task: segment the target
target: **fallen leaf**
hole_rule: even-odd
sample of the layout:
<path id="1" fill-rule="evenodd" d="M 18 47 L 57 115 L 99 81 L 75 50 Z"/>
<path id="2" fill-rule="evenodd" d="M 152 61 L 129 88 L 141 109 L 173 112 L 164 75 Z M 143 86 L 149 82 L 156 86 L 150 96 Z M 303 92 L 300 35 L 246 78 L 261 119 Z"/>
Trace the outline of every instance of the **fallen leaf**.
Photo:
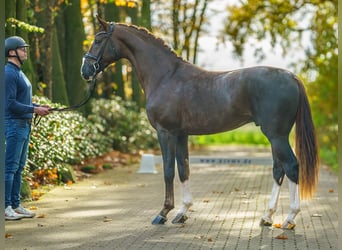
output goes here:
<path id="1" fill-rule="evenodd" d="M 334 191 L 334 189 L 329 189 L 329 193 L 333 193 Z"/>
<path id="2" fill-rule="evenodd" d="M 14 237 L 9 233 L 6 233 L 5 235 L 6 236 L 4 237 L 9 239 Z"/>
<path id="3" fill-rule="evenodd" d="M 45 218 L 45 214 L 41 214 L 36 217 L 38 218 Z"/>
<path id="4" fill-rule="evenodd" d="M 290 222 L 287 226 L 287 229 L 291 230 L 295 228 L 296 224 L 292 224 Z"/>
<path id="5" fill-rule="evenodd" d="M 30 206 L 29 209 L 32 210 L 37 210 L 39 208 L 35 206 Z"/>
<path id="6" fill-rule="evenodd" d="M 38 227 L 44 227 L 44 225 L 38 223 L 37 226 Z"/>
<path id="7" fill-rule="evenodd" d="M 114 219 L 106 218 L 102 221 L 105 222 L 110 222 Z"/>
<path id="8" fill-rule="evenodd" d="M 203 200 L 204 203 L 209 203 L 209 200 Z"/>
<path id="9" fill-rule="evenodd" d="M 322 217 L 322 215 L 320 214 L 314 213 L 316 214 L 312 214 L 312 217 Z"/>
<path id="10" fill-rule="evenodd" d="M 208 239 L 208 242 L 213 242 L 212 238 L 210 236 Z"/>
<path id="11" fill-rule="evenodd" d="M 287 235 L 283 233 L 275 237 L 277 239 L 286 240 L 289 238 L 286 236 Z"/>
<path id="12" fill-rule="evenodd" d="M 282 225 L 280 223 L 276 223 L 272 225 L 273 227 L 277 228 L 281 228 Z"/>

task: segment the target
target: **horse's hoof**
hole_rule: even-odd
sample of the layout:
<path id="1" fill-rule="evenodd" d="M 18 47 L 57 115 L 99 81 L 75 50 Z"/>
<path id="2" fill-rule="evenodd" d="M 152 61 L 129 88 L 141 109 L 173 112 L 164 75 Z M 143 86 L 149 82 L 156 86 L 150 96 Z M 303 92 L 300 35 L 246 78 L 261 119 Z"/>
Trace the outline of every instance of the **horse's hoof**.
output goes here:
<path id="1" fill-rule="evenodd" d="M 161 225 L 165 224 L 165 223 L 167 220 L 167 218 L 160 215 L 157 215 L 156 217 L 152 222 L 153 225 Z"/>
<path id="2" fill-rule="evenodd" d="M 272 220 L 266 219 L 267 218 L 262 218 L 259 225 L 262 226 L 272 226 L 273 223 Z"/>
<path id="3" fill-rule="evenodd" d="M 296 224 L 295 225 L 294 221 L 285 221 L 282 226 L 281 228 L 284 229 L 293 230 L 295 228 Z"/>
<path id="4" fill-rule="evenodd" d="M 176 216 L 172 221 L 173 224 L 184 224 L 187 219 L 188 219 L 188 216 L 186 214 L 180 213 L 181 214 L 177 214 Z"/>

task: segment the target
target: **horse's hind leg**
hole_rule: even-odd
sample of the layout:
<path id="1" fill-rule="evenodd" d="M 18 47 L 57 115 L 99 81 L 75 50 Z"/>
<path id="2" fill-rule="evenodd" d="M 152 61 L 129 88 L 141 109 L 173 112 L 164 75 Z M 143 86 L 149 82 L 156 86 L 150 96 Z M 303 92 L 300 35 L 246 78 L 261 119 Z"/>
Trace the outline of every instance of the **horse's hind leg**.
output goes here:
<path id="1" fill-rule="evenodd" d="M 298 184 L 290 180 L 289 179 L 289 183 L 290 203 L 290 211 L 287 217 L 287 218 L 282 225 L 282 228 L 287 229 L 293 229 L 296 225 L 294 221 L 294 220 L 296 216 L 300 211 L 300 202 L 299 189 Z"/>
<path id="2" fill-rule="evenodd" d="M 173 220 L 172 223 L 177 224 L 182 224 L 188 219 L 187 212 L 193 203 L 192 202 L 192 195 L 190 191 L 189 177 L 190 173 L 189 167 L 188 144 L 188 136 L 184 135 L 178 137 L 176 151 L 176 155 L 178 171 L 179 177 L 182 184 L 183 192 L 183 200 L 181 209 L 178 212 L 176 216 Z"/>
<path id="3" fill-rule="evenodd" d="M 271 196 L 270 200 L 268 204 L 268 207 L 260 222 L 260 225 L 265 226 L 270 226 L 273 224 L 273 220 L 272 218 L 274 213 L 276 212 L 278 200 L 279 199 L 280 189 L 281 186 L 275 181 L 274 182 L 272 189 Z"/>
<path id="4" fill-rule="evenodd" d="M 272 216 L 276 209 L 278 199 L 281 185 L 285 174 L 289 180 L 290 202 L 290 211 L 287 218 L 283 224 L 282 223 L 282 228 L 292 229 L 296 226 L 294 220 L 300 209 L 300 204 L 298 186 L 298 175 L 299 173 L 297 160 L 289 144 L 287 136 L 280 137 L 274 138 L 270 140 L 272 147 L 272 151 L 274 163 L 273 170 L 273 175 L 275 182 L 272 190 L 272 194 L 268 209 L 260 222 L 264 225 L 268 225 L 272 223 Z"/>

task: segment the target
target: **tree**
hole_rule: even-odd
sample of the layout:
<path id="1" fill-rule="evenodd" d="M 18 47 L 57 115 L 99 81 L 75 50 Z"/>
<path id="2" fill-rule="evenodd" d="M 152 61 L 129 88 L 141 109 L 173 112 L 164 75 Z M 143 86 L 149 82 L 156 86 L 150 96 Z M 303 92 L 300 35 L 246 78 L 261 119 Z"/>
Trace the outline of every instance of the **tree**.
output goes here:
<path id="1" fill-rule="evenodd" d="M 56 24 L 55 20 L 62 2 L 57 1 L 42 1 L 35 4 L 35 20 L 43 25 L 45 31 L 43 35 L 37 38 L 40 45 L 36 54 L 37 55 L 35 59 L 37 65 L 39 65 L 40 76 L 40 80 L 45 86 L 44 93 L 50 100 L 67 105 L 69 103 L 66 91 L 66 87 L 60 54 L 59 43 L 56 32 Z"/>
<path id="2" fill-rule="evenodd" d="M 337 0 L 294 0 L 264 0 L 256 1 L 250 0 L 240 1 L 240 5 L 228 6 L 228 17 L 222 37 L 224 40 L 228 37 L 234 46 L 236 55 L 242 56 L 246 45 L 251 37 L 259 41 L 268 39 L 273 47 L 280 45 L 284 54 L 288 53 L 290 47 L 297 47 L 305 51 L 306 59 L 301 62 L 295 62 L 297 69 L 306 80 L 318 136 L 323 151 L 327 150 L 336 154 L 337 136 L 337 68 L 338 62 L 337 39 Z M 262 60 L 264 52 L 261 48 L 255 47 L 255 54 Z M 304 44 L 303 37 L 310 37 L 310 43 Z"/>
<path id="3" fill-rule="evenodd" d="M 6 37 L 16 35 L 20 36 L 29 44 L 28 32 L 43 32 L 43 29 L 37 27 L 32 25 L 27 24 L 27 5 L 25 0 L 18 0 L 14 1 L 10 0 L 5 0 L 5 14 L 6 24 L 5 29 Z M 38 86 L 37 83 L 37 77 L 34 68 L 32 64 L 32 52 L 30 49 L 30 55 L 28 59 L 23 66 L 23 70 L 28 78 L 30 79 L 32 85 L 32 89 L 33 93 L 37 93 Z"/>
<path id="4" fill-rule="evenodd" d="M 142 89 L 139 83 L 139 81 L 134 68 L 133 68 L 131 72 L 131 79 L 132 97 L 132 101 L 134 101 L 137 105 L 139 108 L 143 106 L 143 94 Z M 139 25 L 139 20 L 138 15 L 139 17 L 139 11 L 137 7 L 137 6 L 133 8 L 127 6 L 127 8 L 126 10 L 128 15 L 131 19 L 132 24 L 140 26 Z"/>
<path id="5" fill-rule="evenodd" d="M 63 55 L 64 69 L 65 78 L 67 86 L 67 90 L 70 104 L 75 104 L 80 102 L 84 97 L 87 86 L 85 82 L 82 78 L 80 74 L 80 68 L 82 63 L 83 51 L 83 42 L 85 39 L 85 34 L 82 19 L 81 13 L 80 0 L 69 0 L 68 4 L 64 4 L 63 13 L 63 20 L 65 36 L 65 42 L 63 47 L 64 51 Z"/>
<path id="6" fill-rule="evenodd" d="M 59 45 L 56 25 L 55 24 L 53 28 L 52 41 L 52 68 L 51 72 L 52 86 L 51 92 L 52 96 L 52 101 L 66 105 L 69 105 L 68 96 L 66 89 L 66 85 L 64 77 L 64 73 L 62 63 Z"/>
<path id="7" fill-rule="evenodd" d="M 172 38 L 172 46 L 176 53 L 192 63 L 196 63 L 197 50 L 198 46 L 198 40 L 202 32 L 204 32 L 203 25 L 206 20 L 205 16 L 208 4 L 212 0 L 197 0 L 191 1 L 183 0 L 173 0 L 171 4 L 170 1 L 161 1 L 155 4 L 156 11 L 159 23 L 158 27 L 161 33 Z M 169 18 L 164 18 L 169 16 L 164 11 L 170 9 Z M 170 30 L 172 31 L 170 35 Z M 162 21 L 165 20 L 165 23 Z"/>
<path id="8" fill-rule="evenodd" d="M 151 21 L 151 0 L 143 0 L 142 2 L 141 13 L 140 22 L 139 22 L 141 26 L 145 27 L 146 29 L 151 30 L 152 26 Z"/>
<path id="9" fill-rule="evenodd" d="M 106 82 L 105 83 L 107 95 L 106 96 L 108 99 L 114 93 L 119 96 L 124 100 L 126 100 L 125 84 L 124 81 L 122 71 L 122 61 L 119 61 L 115 63 L 114 67 L 112 67 L 108 68 L 105 74 L 105 78 Z M 115 3 L 111 2 L 106 4 L 104 9 L 104 14 L 106 19 L 110 21 L 120 22 L 121 20 L 120 9 Z"/>

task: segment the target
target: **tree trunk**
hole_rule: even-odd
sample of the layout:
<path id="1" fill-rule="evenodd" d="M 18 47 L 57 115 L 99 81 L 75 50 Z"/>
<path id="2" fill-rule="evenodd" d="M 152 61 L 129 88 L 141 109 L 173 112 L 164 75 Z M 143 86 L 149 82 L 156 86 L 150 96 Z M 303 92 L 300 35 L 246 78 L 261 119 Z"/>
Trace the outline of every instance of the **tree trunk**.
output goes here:
<path id="1" fill-rule="evenodd" d="M 32 63 L 31 57 L 33 56 L 31 52 L 32 51 L 29 51 L 29 55 L 22 68 L 23 71 L 30 81 L 32 85 L 32 91 L 35 95 L 38 91 L 37 81 L 37 77 Z M 16 19 L 26 23 L 27 21 L 27 8 L 26 1 L 24 0 L 18 0 L 12 2 L 16 2 Z M 16 31 L 16 35 L 20 36 L 21 37 L 29 44 L 28 33 L 27 31 L 19 28 L 17 28 Z"/>
<path id="2" fill-rule="evenodd" d="M 142 99 L 143 99 L 142 93 L 142 89 L 140 85 L 134 68 L 132 66 L 131 76 L 132 96 L 132 101 L 136 103 L 140 109 L 141 106 L 142 108 L 142 103 L 143 103 Z M 131 17 L 132 23 L 132 24 L 139 25 L 138 20 L 138 9 L 137 7 L 133 8 L 127 7 L 127 12 L 130 17 Z"/>
<path id="3" fill-rule="evenodd" d="M 80 69 L 84 53 L 83 48 L 83 42 L 85 38 L 84 30 L 80 8 L 80 0 L 69 0 L 67 6 L 65 6 L 64 15 L 65 39 L 65 47 L 64 56 L 65 56 L 63 61 L 65 65 L 65 77 L 67 86 L 67 90 L 69 99 L 69 103 L 73 105 L 79 103 L 83 99 L 86 94 L 86 90 L 87 86 L 85 82 L 81 77 L 80 73 Z"/>
<path id="4" fill-rule="evenodd" d="M 140 25 L 151 31 L 151 0 L 143 0 L 142 3 L 141 12 L 141 16 Z"/>
<path id="5" fill-rule="evenodd" d="M 5 0 L 5 22 L 8 18 L 13 17 L 11 18 L 16 18 L 16 0 Z M 7 37 L 12 36 L 16 34 L 16 27 L 11 25 L 6 25 L 5 28 L 5 37 Z"/>
<path id="6" fill-rule="evenodd" d="M 52 36 L 52 70 L 51 74 L 52 82 L 52 101 L 66 105 L 69 105 L 68 97 L 66 89 L 66 85 L 64 77 L 64 73 L 62 65 L 60 52 L 58 40 L 57 35 L 57 31 L 56 26 L 53 27 Z"/>
<path id="7" fill-rule="evenodd" d="M 112 95 L 113 93 L 113 89 L 115 94 L 119 96 L 123 99 L 126 99 L 126 96 L 122 71 L 122 61 L 118 61 L 117 63 L 116 61 L 114 68 L 112 67 L 107 68 L 105 74 L 109 74 L 107 78 L 108 82 L 104 84 L 106 85 L 110 84 L 109 88 L 105 87 L 107 90 L 110 89 Z M 104 13 L 105 15 L 105 19 L 108 21 L 116 21 L 116 22 L 120 21 L 120 11 L 118 7 L 114 4 L 113 3 L 109 3 L 107 4 L 106 4 Z M 112 87 L 113 84 L 116 87 Z"/>

